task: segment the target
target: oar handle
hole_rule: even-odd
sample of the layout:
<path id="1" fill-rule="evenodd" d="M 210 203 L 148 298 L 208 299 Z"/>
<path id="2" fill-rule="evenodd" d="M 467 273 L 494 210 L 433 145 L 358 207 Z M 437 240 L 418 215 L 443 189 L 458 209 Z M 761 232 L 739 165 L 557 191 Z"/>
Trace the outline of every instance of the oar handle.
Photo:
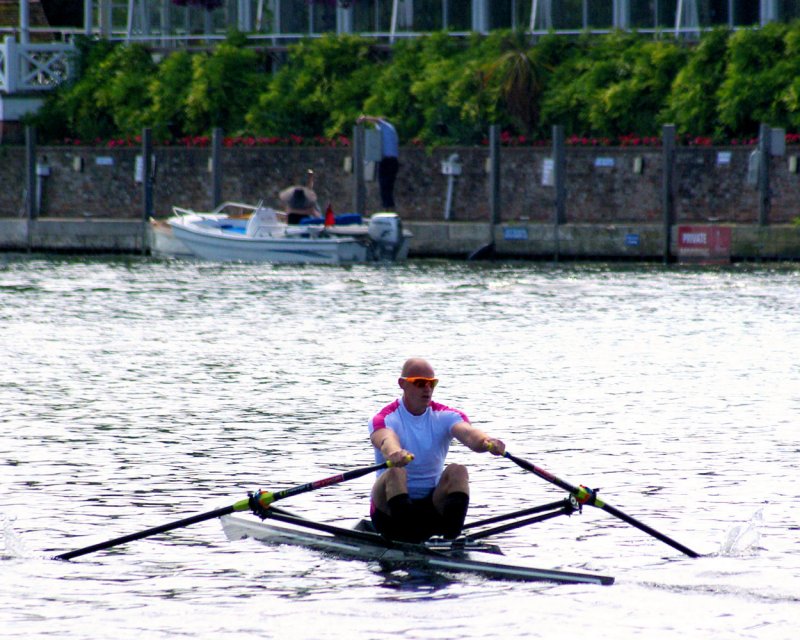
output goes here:
<path id="1" fill-rule="evenodd" d="M 363 476 L 391 466 L 389 461 L 371 466 L 353 470 L 339 474 L 317 481 L 274 492 L 262 491 L 256 492 L 250 499 L 237 502 L 233 510 L 243 511 L 256 506 L 250 501 L 254 499 L 261 508 L 268 508 L 270 504 L 286 498 Z"/>
<path id="2" fill-rule="evenodd" d="M 690 557 L 700 557 L 698 553 L 685 546 L 662 533 L 628 515 L 603 501 L 598 498 L 596 492 L 583 486 L 579 487 L 572 485 L 543 469 L 533 464 L 515 456 L 507 451 L 502 455 L 519 466 L 575 496 L 581 504 L 587 504 L 601 509 L 676 549 Z"/>
<path id="3" fill-rule="evenodd" d="M 408 464 L 414 460 L 414 455 L 410 453 L 404 458 L 404 463 Z M 387 461 L 383 464 L 388 468 L 398 466 L 397 464 L 390 461 Z M 378 469 L 384 465 L 377 465 Z"/>
<path id="4" fill-rule="evenodd" d="M 502 455 L 516 464 L 526 470 L 533 473 L 541 478 L 570 493 L 579 493 L 579 488 L 564 481 L 545 470 L 533 464 L 515 456 L 507 451 Z"/>

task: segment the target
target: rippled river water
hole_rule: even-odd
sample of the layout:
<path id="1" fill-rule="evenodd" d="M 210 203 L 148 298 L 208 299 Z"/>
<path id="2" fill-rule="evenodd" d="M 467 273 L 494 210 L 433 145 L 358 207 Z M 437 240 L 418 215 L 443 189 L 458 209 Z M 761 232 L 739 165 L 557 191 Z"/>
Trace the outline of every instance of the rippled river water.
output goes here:
<path id="1" fill-rule="evenodd" d="M 800 624 L 800 526 L 797 515 L 800 396 L 800 268 L 796 265 L 740 265 L 723 268 L 413 261 L 405 265 L 342 268 L 215 264 L 128 258 L 50 258 L 6 255 L 0 259 L 0 496 L 0 634 L 4 639 L 187 638 L 415 639 L 485 638 L 795 638 Z M 613 587 L 499 583 L 475 576 L 411 576 L 302 549 L 227 541 L 215 520 L 64 562 L 51 555 L 231 504 L 257 488 L 281 489 L 372 463 L 365 425 L 369 415 L 395 397 L 399 365 L 410 354 L 429 357 L 441 379 L 436 398 L 464 409 L 477 425 L 505 440 L 510 451 L 574 483 L 600 488 L 607 502 L 705 555 L 693 560 L 597 509 L 499 536 L 506 554 L 541 566 L 592 570 L 617 577 Z M 450 460 L 468 463 L 473 485 L 471 515 L 478 518 L 561 498 L 562 492 L 505 460 L 452 446 Z M 348 525 L 366 513 L 369 477 L 286 500 L 285 507 L 317 519 Z"/>

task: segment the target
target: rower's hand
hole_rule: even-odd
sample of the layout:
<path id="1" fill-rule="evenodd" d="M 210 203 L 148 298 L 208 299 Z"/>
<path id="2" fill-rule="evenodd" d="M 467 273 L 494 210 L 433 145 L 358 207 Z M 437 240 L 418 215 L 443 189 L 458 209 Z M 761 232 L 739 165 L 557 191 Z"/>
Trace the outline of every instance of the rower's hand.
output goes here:
<path id="1" fill-rule="evenodd" d="M 388 466 L 393 467 L 403 467 L 410 463 L 414 459 L 414 455 L 404 449 L 401 449 L 390 454 L 387 458 Z"/>
<path id="2" fill-rule="evenodd" d="M 505 452 L 505 445 L 503 441 L 496 438 L 487 438 L 484 442 L 484 451 L 490 451 L 493 455 L 502 456 Z"/>

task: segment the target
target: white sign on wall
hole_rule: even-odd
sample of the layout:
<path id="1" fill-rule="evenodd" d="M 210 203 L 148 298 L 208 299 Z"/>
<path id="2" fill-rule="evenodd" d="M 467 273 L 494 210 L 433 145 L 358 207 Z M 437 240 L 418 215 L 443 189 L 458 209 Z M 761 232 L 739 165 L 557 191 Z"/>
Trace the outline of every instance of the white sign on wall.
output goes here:
<path id="1" fill-rule="evenodd" d="M 554 161 L 551 157 L 544 160 L 542 171 L 542 186 L 554 186 L 555 182 L 554 177 Z"/>

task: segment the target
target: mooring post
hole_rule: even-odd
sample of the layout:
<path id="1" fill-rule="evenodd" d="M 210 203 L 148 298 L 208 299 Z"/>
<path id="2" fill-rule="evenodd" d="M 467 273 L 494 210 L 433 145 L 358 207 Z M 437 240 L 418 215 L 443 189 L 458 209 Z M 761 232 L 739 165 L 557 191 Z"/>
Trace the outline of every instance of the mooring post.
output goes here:
<path id="1" fill-rule="evenodd" d="M 354 212 L 363 215 L 366 213 L 366 191 L 364 171 L 364 158 L 365 130 L 362 124 L 356 124 L 353 131 L 353 144 L 352 167 L 354 191 L 353 198 L 353 204 Z"/>
<path id="2" fill-rule="evenodd" d="M 770 192 L 770 175 L 769 168 L 771 157 L 771 127 L 765 123 L 761 123 L 759 131 L 759 152 L 758 175 L 759 203 L 759 215 L 758 222 L 760 226 L 765 226 L 769 225 L 769 218 L 771 201 Z"/>
<path id="3" fill-rule="evenodd" d="M 566 192 L 565 138 L 563 125 L 554 125 L 552 129 L 553 138 L 552 144 L 554 182 L 555 191 L 553 223 L 554 258 L 557 262 L 560 257 L 560 226 L 566 222 L 565 206 Z"/>
<path id="4" fill-rule="evenodd" d="M 26 243 L 28 252 L 32 251 L 33 228 L 36 216 L 36 172 L 35 168 L 36 162 L 36 130 L 34 126 L 29 125 L 25 127 L 25 147 L 26 151 L 25 156 L 25 209 L 27 222 L 26 227 Z"/>
<path id="5" fill-rule="evenodd" d="M 141 252 L 146 254 L 148 247 L 147 236 L 147 232 L 149 221 L 153 214 L 153 181 L 154 177 L 152 163 L 152 130 L 144 127 L 142 135 L 142 169 L 143 199 L 142 220 L 141 243 Z"/>
<path id="6" fill-rule="evenodd" d="M 212 134 L 211 179 L 212 177 L 212 191 L 211 195 L 212 201 L 212 209 L 214 209 L 222 203 L 222 159 L 223 137 L 223 130 L 218 127 L 213 129 Z"/>
<path id="7" fill-rule="evenodd" d="M 489 147 L 490 151 L 489 164 L 490 218 L 491 228 L 491 236 L 490 241 L 493 241 L 494 235 L 494 226 L 500 224 L 501 220 L 500 163 L 500 125 L 494 124 L 490 126 L 489 137 Z"/>
<path id="8" fill-rule="evenodd" d="M 662 191 L 662 217 L 663 223 L 662 256 L 664 264 L 668 264 L 671 260 L 671 245 L 672 227 L 674 223 L 674 182 L 676 127 L 672 124 L 663 125 L 662 134 L 662 162 L 663 168 Z"/>

